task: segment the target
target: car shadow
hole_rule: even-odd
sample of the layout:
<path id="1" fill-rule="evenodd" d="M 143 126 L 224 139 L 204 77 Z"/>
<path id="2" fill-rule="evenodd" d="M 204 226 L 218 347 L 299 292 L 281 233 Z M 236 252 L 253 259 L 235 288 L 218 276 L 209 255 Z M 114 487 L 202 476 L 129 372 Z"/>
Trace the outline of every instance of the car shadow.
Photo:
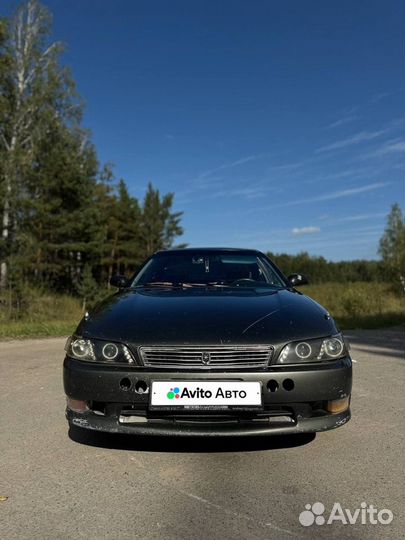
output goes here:
<path id="1" fill-rule="evenodd" d="M 198 453 L 227 452 L 246 452 L 261 451 L 299 447 L 310 443 L 315 439 L 316 433 L 297 434 L 281 436 L 237 437 L 217 437 L 213 438 L 201 437 L 171 437 L 112 434 L 92 431 L 77 427 L 70 427 L 68 434 L 71 440 L 80 444 L 102 448 L 133 451 L 148 452 Z"/>
<path id="2" fill-rule="evenodd" d="M 377 331 L 371 330 L 366 330 L 348 331 L 344 332 L 352 347 L 352 355 L 356 360 L 356 352 L 360 352 L 379 357 L 383 356 L 386 359 L 405 359 L 405 326 L 383 329 Z"/>

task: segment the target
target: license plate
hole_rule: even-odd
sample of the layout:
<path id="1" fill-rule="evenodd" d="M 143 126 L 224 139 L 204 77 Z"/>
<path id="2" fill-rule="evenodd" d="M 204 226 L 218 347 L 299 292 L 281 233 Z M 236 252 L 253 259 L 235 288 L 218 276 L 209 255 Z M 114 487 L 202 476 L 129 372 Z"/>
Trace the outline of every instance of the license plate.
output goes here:
<path id="1" fill-rule="evenodd" d="M 155 407 L 186 408 L 200 408 L 255 407 L 262 406 L 262 401 L 261 382 L 205 381 L 153 381 L 150 396 L 150 406 Z"/>

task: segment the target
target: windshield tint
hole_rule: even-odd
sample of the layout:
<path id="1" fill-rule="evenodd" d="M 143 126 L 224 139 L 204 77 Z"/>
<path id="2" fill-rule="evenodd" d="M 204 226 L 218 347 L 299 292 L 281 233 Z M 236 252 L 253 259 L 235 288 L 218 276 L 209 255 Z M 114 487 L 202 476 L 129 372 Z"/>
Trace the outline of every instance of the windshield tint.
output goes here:
<path id="1" fill-rule="evenodd" d="M 132 286 L 151 285 L 184 285 L 205 286 L 209 285 L 216 286 L 266 286 L 281 287 L 285 286 L 281 278 L 266 259 L 254 254 L 204 253 L 187 252 L 181 253 L 172 253 L 168 252 L 158 254 L 152 257 L 136 277 Z"/>

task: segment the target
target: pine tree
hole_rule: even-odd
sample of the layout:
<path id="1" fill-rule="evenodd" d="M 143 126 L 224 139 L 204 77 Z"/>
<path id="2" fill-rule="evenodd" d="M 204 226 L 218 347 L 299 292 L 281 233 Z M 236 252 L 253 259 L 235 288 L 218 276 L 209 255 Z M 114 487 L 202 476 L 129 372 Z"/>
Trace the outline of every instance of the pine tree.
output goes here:
<path id="1" fill-rule="evenodd" d="M 181 219 L 183 212 L 172 212 L 172 208 L 174 197 L 174 193 L 168 193 L 161 198 L 159 191 L 153 188 L 150 182 L 143 202 L 141 222 L 141 249 L 144 258 L 148 257 L 157 250 L 170 248 L 173 244 L 175 238 L 183 234 L 183 229 L 180 224 Z"/>
<path id="2" fill-rule="evenodd" d="M 117 213 L 118 233 L 117 238 L 118 242 L 117 261 L 117 269 L 118 273 L 132 273 L 135 269 L 142 261 L 142 256 L 140 252 L 140 229 L 141 213 L 138 200 L 130 195 L 125 182 L 121 180 L 118 186 L 118 192 L 116 209 Z"/>
<path id="3" fill-rule="evenodd" d="M 115 180 L 112 165 L 108 163 L 104 165 L 98 176 L 98 181 L 95 187 L 95 204 L 100 222 L 100 231 L 101 235 L 100 244 L 100 256 L 95 271 L 95 275 L 99 283 L 106 283 L 109 287 L 109 281 L 114 271 L 115 257 L 115 231 L 117 227 L 116 222 L 116 199 L 114 181 Z"/>
<path id="4" fill-rule="evenodd" d="M 106 281 L 108 286 L 111 276 L 115 273 L 132 273 L 141 261 L 139 247 L 140 210 L 138 200 L 130 195 L 124 180 L 119 181 L 118 186 L 114 186 L 114 177 L 111 166 L 106 166 L 100 176 L 100 181 L 96 188 L 96 202 L 99 213 L 102 218 L 103 239 L 102 244 L 102 254 L 98 274 L 100 281 Z"/>
<path id="5" fill-rule="evenodd" d="M 21 229 L 25 238 L 29 238 L 32 246 L 30 259 L 26 261 L 25 266 L 37 280 L 55 288 L 74 291 L 82 273 L 83 268 L 86 263 L 94 265 L 101 255 L 102 230 L 100 226 L 101 218 L 95 203 L 96 181 L 98 166 L 93 146 L 84 140 L 85 134 L 79 130 L 70 130 L 56 121 L 54 126 L 48 130 L 48 135 L 37 146 L 34 154 L 36 166 L 31 172 L 27 184 L 27 188 L 30 196 L 24 205 L 24 216 Z"/>
<path id="6" fill-rule="evenodd" d="M 77 284 L 76 288 L 79 296 L 82 300 L 82 310 L 85 311 L 88 303 L 94 300 L 97 295 L 99 288 L 93 276 L 90 264 L 86 264 L 79 282 Z"/>

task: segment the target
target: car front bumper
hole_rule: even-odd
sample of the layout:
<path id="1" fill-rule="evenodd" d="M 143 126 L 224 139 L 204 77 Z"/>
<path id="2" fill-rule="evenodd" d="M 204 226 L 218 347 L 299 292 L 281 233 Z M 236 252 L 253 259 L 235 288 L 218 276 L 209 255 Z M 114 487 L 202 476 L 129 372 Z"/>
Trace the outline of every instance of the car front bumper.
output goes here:
<path id="1" fill-rule="evenodd" d="M 335 400 L 350 398 L 352 383 L 352 366 L 350 357 L 313 366 L 272 366 L 266 371 L 240 371 L 236 372 L 149 370 L 87 363 L 66 357 L 64 364 L 64 386 L 68 401 L 86 402 L 86 409 L 79 412 L 68 406 L 66 416 L 70 425 L 93 430 L 115 433 L 162 435 L 203 436 L 274 435 L 317 432 L 340 427 L 350 419 L 350 407 L 337 413 L 328 412 L 327 404 Z M 153 380 L 171 381 L 213 380 L 218 381 L 261 381 L 262 387 L 263 407 L 259 410 L 244 409 L 216 410 L 155 410 L 149 406 L 149 389 Z"/>

